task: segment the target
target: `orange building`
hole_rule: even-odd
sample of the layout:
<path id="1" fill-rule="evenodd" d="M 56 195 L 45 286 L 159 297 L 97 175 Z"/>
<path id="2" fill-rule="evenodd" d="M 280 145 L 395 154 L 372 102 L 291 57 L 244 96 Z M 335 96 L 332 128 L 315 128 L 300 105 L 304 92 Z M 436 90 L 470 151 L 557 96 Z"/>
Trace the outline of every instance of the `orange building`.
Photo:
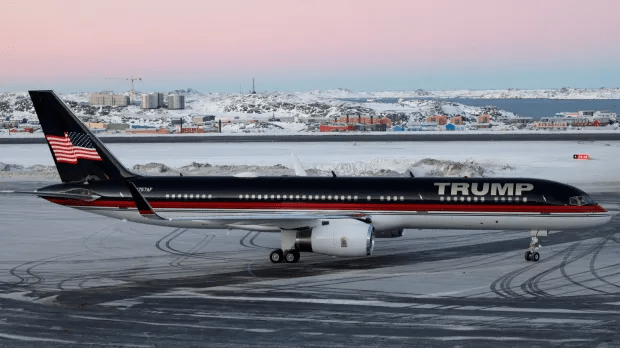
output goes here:
<path id="1" fill-rule="evenodd" d="M 439 115 L 434 115 L 436 116 L 431 116 L 427 118 L 427 122 L 430 122 L 435 123 L 438 125 L 446 125 L 447 123 L 447 116 Z"/>
<path id="2" fill-rule="evenodd" d="M 383 117 L 379 119 L 377 123 L 380 124 L 384 124 L 387 126 L 385 127 L 391 128 L 392 124 L 392 123 L 390 119 L 386 117 Z"/>
<path id="3" fill-rule="evenodd" d="M 320 132 L 341 132 L 352 131 L 356 128 L 355 127 L 354 125 L 320 125 Z"/>
<path id="4" fill-rule="evenodd" d="M 478 123 L 491 123 L 491 116 L 487 114 L 483 114 L 483 115 L 478 116 Z"/>
<path id="5" fill-rule="evenodd" d="M 171 133 L 167 130 L 168 129 L 162 128 L 158 129 L 138 129 L 126 130 L 125 133 L 130 134 L 167 134 Z"/>
<path id="6" fill-rule="evenodd" d="M 456 125 L 463 125 L 463 120 L 462 116 L 456 116 L 451 118 L 450 119 L 450 123 Z"/>

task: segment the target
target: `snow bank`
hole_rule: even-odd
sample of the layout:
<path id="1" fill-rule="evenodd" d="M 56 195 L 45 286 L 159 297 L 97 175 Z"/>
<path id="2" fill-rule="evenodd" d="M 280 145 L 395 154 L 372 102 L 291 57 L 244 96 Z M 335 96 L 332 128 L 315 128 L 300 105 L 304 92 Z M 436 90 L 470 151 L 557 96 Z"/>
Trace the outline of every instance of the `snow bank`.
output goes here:
<path id="1" fill-rule="evenodd" d="M 474 160 L 456 161 L 427 158 L 416 161 L 405 159 L 385 159 L 375 158 L 366 161 L 356 162 L 322 164 L 307 168 L 307 173 L 311 176 L 331 176 L 332 171 L 341 176 L 410 176 L 409 172 L 417 176 L 481 177 L 513 170 L 512 166 L 507 164 L 501 165 L 490 163 L 482 163 Z M 258 165 L 214 165 L 194 162 L 189 165 L 174 168 L 162 163 L 152 163 L 133 165 L 132 171 L 139 174 L 161 176 L 178 176 L 182 174 L 186 176 L 216 176 L 233 175 L 243 173 L 254 173 L 261 176 L 295 176 L 294 168 L 279 164 L 262 166 Z M 38 165 L 28 166 L 0 163 L 0 178 L 8 178 L 21 179 L 34 178 L 59 179 L 54 166 Z"/>

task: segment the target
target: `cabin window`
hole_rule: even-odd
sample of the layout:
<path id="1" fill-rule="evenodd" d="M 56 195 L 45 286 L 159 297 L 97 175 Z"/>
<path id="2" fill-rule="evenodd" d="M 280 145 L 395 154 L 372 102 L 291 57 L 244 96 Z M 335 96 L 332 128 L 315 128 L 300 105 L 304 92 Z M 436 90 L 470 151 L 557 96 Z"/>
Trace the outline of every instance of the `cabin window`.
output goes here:
<path id="1" fill-rule="evenodd" d="M 371 196 L 367 196 L 367 200 L 370 201 L 371 201 Z"/>
<path id="2" fill-rule="evenodd" d="M 471 197 L 468 196 L 467 199 L 468 202 L 471 202 Z"/>
<path id="3" fill-rule="evenodd" d="M 385 197 L 384 196 L 380 196 L 380 201 L 384 201 L 385 199 Z"/>
<path id="4" fill-rule="evenodd" d="M 239 197 L 239 199 L 243 199 L 243 195 L 240 194 Z"/>
<path id="5" fill-rule="evenodd" d="M 445 198 L 447 199 L 446 200 L 449 202 L 451 201 L 451 197 L 449 196 Z"/>
<path id="6" fill-rule="evenodd" d="M 501 197 L 501 202 L 505 202 L 506 198 L 505 200 L 505 197 Z"/>
<path id="7" fill-rule="evenodd" d="M 306 195 L 302 195 L 302 200 L 306 200 Z"/>
<path id="8" fill-rule="evenodd" d="M 512 202 L 512 197 L 509 197 L 507 198 L 508 202 Z"/>
<path id="9" fill-rule="evenodd" d="M 251 199 L 253 199 L 253 201 L 256 197 L 256 195 L 251 195 Z"/>
<path id="10" fill-rule="evenodd" d="M 526 198 L 528 197 L 523 197 L 522 202 L 525 203 L 526 203 L 528 199 Z"/>
<path id="11" fill-rule="evenodd" d="M 391 200 L 391 197 L 389 196 L 388 195 L 386 199 L 388 200 L 386 201 L 389 201 Z"/>
<path id="12" fill-rule="evenodd" d="M 170 195 L 168 194 L 166 194 L 166 199 L 168 199 Z"/>
<path id="13" fill-rule="evenodd" d="M 245 196 L 245 199 L 249 199 L 249 195 L 247 193 Z"/>
<path id="14" fill-rule="evenodd" d="M 440 200 L 442 203 L 445 199 L 443 196 L 440 196 Z"/>
<path id="15" fill-rule="evenodd" d="M 494 201 L 497 202 L 499 201 L 499 198 L 498 197 L 494 197 Z"/>
<path id="16" fill-rule="evenodd" d="M 212 199 L 212 195 L 210 194 L 206 197 L 208 197 L 208 199 Z M 203 199 L 204 197 L 206 195 L 203 195 Z"/>
<path id="17" fill-rule="evenodd" d="M 351 196 L 347 196 L 347 200 L 350 201 L 351 201 L 352 196 L 351 198 Z"/>
<path id="18" fill-rule="evenodd" d="M 484 197 L 480 197 L 480 202 L 484 202 L 485 200 L 485 198 Z"/>
<path id="19" fill-rule="evenodd" d="M 473 199 L 474 202 L 477 202 L 478 201 L 478 197 L 476 195 Z"/>
<path id="20" fill-rule="evenodd" d="M 354 201 L 356 201 L 358 200 L 358 196 L 354 196 L 353 200 L 354 198 Z"/>
<path id="21" fill-rule="evenodd" d="M 188 198 L 188 194 L 184 194 L 183 198 L 186 199 Z"/>
<path id="22" fill-rule="evenodd" d="M 404 196 L 400 196 L 400 201 L 404 201 Z"/>
<path id="23" fill-rule="evenodd" d="M 460 199 L 461 202 L 464 202 L 465 201 L 465 197 L 463 196 L 461 196 Z"/>

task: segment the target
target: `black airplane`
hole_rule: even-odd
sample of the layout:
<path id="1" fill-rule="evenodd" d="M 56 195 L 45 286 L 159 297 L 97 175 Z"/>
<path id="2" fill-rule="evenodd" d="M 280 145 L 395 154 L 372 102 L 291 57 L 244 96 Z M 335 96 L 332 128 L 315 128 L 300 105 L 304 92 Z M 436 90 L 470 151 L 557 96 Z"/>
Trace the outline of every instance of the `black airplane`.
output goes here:
<path id="1" fill-rule="evenodd" d="M 591 199 L 586 193 L 572 186 L 547 180 L 522 178 L 368 177 L 200 177 L 196 176 L 164 177 L 145 176 L 133 173 L 124 167 L 52 91 L 29 91 L 30 95 L 62 182 L 32 192 L 50 202 L 118 219 L 163 226 L 210 229 L 238 229 L 281 233 L 281 248 L 270 252 L 271 262 L 298 262 L 301 252 L 312 252 L 336 256 L 367 256 L 373 253 L 375 238 L 400 237 L 405 229 L 531 230 L 532 242 L 525 254 L 526 261 L 539 261 L 538 237 L 547 235 L 550 230 L 558 231 L 589 228 L 607 223 L 611 218 L 610 213 Z"/>

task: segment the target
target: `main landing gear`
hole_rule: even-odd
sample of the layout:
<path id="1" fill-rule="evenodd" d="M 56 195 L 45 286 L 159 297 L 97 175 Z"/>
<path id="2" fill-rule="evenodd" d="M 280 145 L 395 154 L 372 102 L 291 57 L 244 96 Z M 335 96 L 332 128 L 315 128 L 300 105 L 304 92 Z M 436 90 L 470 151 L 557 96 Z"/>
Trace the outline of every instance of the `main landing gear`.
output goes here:
<path id="1" fill-rule="evenodd" d="M 270 261 L 274 263 L 279 263 L 283 261 L 287 263 L 295 263 L 299 261 L 300 257 L 300 253 L 296 250 L 288 250 L 284 252 L 280 249 L 276 249 L 270 253 Z"/>
<path id="2" fill-rule="evenodd" d="M 531 239 L 530 248 L 526 251 L 525 256 L 525 260 L 527 261 L 531 261 L 535 262 L 539 261 L 540 257 L 540 255 L 537 251 L 541 246 L 537 237 L 537 235 L 535 235 L 531 237 Z"/>

